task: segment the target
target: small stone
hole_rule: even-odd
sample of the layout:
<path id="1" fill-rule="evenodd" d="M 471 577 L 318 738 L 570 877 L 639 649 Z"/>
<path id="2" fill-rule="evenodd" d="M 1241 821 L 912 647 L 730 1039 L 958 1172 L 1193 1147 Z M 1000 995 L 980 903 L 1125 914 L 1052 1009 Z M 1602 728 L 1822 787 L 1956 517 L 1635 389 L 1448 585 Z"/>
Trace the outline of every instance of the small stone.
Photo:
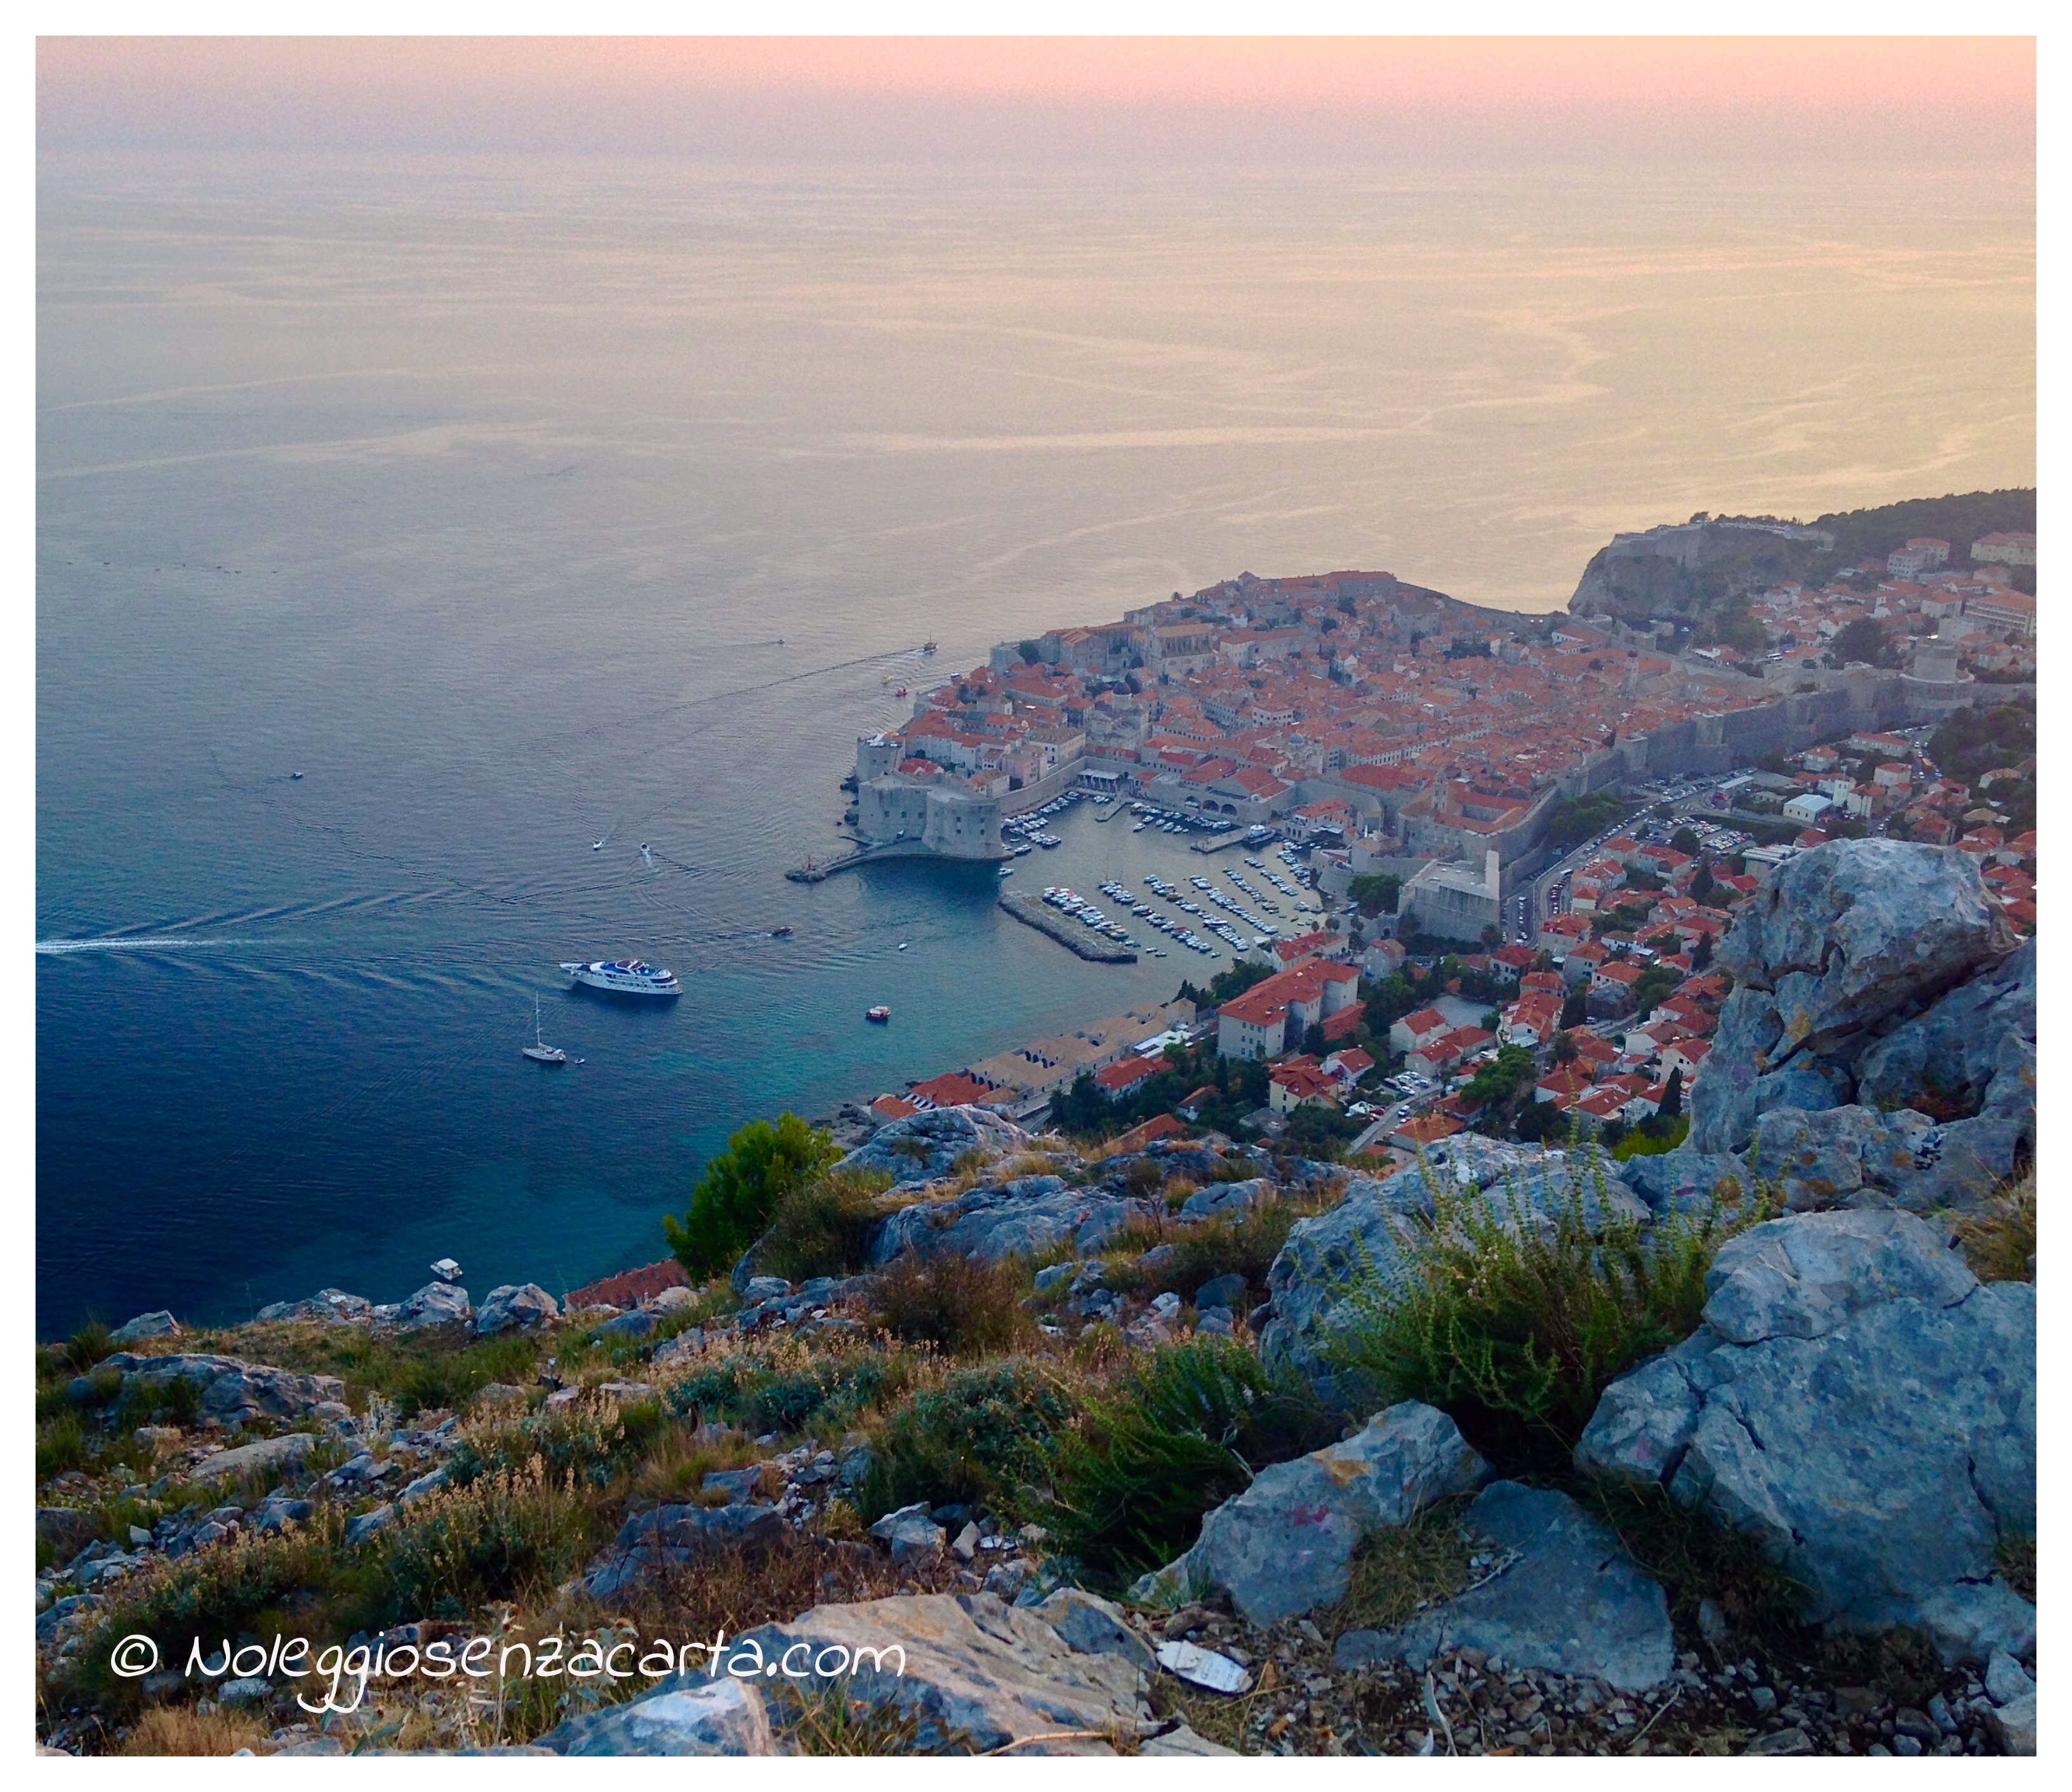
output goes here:
<path id="1" fill-rule="evenodd" d="M 1924 1752 L 1922 1742 L 1913 1735 L 1901 1732 L 1896 1734 L 1892 1739 L 1892 1750 L 1896 1756 L 1905 1757 L 1921 1757 Z"/>
<path id="2" fill-rule="evenodd" d="M 967 1522 L 952 1543 L 952 1547 L 958 1556 L 967 1563 L 972 1561 L 976 1555 L 980 1538 L 977 1525 L 972 1522 Z"/>
<path id="3" fill-rule="evenodd" d="M 2004 1705 L 2035 1691 L 2035 1683 L 2014 1658 L 2004 1651 L 1995 1650 L 1989 1658 L 1984 1679 L 1984 1691 L 1996 1705 Z"/>
<path id="4" fill-rule="evenodd" d="M 263 1678 L 249 1677 L 225 1682 L 218 1690 L 217 1700 L 220 1704 L 232 1705 L 253 1702 L 269 1696 L 273 1691 L 270 1683 Z"/>
<path id="5" fill-rule="evenodd" d="M 1751 1689 L 1749 1697 L 1758 1715 L 1767 1716 L 1777 1708 L 1778 1701 L 1775 1691 L 1766 1686 L 1757 1686 Z"/>
<path id="6" fill-rule="evenodd" d="M 1914 1708 L 1901 1708 L 1894 1713 L 1894 1726 L 1897 1734 L 1914 1737 L 1918 1742 L 1931 1743 L 1940 1740 L 1941 1731 L 1927 1714 Z"/>
<path id="7" fill-rule="evenodd" d="M 1757 1739 L 1743 1752 L 1745 1756 L 1758 1757 L 1794 1756 L 1813 1753 L 1811 1741 L 1803 1729 L 1793 1728 L 1780 1730 Z"/>
<path id="8" fill-rule="evenodd" d="M 343 1540 L 346 1547 L 354 1547 L 391 1527 L 396 1520 L 396 1509 L 393 1504 L 384 1503 L 350 1521 L 345 1529 Z"/>

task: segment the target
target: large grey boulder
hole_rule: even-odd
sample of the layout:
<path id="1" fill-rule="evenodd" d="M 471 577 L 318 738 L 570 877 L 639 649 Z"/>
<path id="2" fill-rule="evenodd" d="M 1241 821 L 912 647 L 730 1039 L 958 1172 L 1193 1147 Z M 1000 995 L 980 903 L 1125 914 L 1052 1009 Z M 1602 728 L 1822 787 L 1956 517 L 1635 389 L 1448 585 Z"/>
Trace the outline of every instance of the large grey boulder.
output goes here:
<path id="1" fill-rule="evenodd" d="M 1782 1034 L 1782 1023 L 1773 997 L 1766 989 L 1746 985 L 1735 989 L 1721 1005 L 1710 1053 L 1690 1092 L 1691 1123 L 1684 1149 L 1704 1155 L 1738 1151 L 1747 1145 L 1757 1116 L 1757 1086 L 1770 1071 Z"/>
<path id="2" fill-rule="evenodd" d="M 1397 1658 L 1422 1671 L 1442 1651 L 1470 1646 L 1503 1658 L 1507 1666 L 1601 1679 L 1622 1691 L 1643 1691 L 1665 1681 L 1674 1667 L 1675 1642 L 1664 1590 L 1634 1567 L 1614 1536 L 1567 1495 L 1500 1481 L 1486 1488 L 1466 1515 L 1471 1528 L 1515 1558 L 1492 1579 L 1434 1607 L 1393 1632 L 1349 1632 L 1340 1638 L 1334 1659 L 1344 1668 Z"/>
<path id="3" fill-rule="evenodd" d="M 260 1323 L 310 1321 L 331 1324 L 351 1324 L 368 1321 L 373 1312 L 372 1304 L 365 1298 L 337 1289 L 325 1289 L 307 1300 L 272 1303 L 259 1309 L 254 1317 Z"/>
<path id="4" fill-rule="evenodd" d="M 321 1403 L 344 1399 L 344 1383 L 335 1377 L 306 1375 L 215 1354 L 184 1354 L 150 1357 L 116 1352 L 103 1362 L 121 1372 L 125 1395 L 134 1383 L 148 1390 L 162 1390 L 180 1380 L 197 1387 L 200 1414 L 232 1427 L 261 1416 L 291 1420 L 301 1417 Z"/>
<path id="5" fill-rule="evenodd" d="M 1657 1214 L 1693 1214 L 1703 1210 L 1716 1196 L 1722 1202 L 1752 1193 L 1753 1185 L 1748 1164 L 1731 1153 L 1701 1152 L 1684 1148 L 1663 1153 L 1638 1156 L 1620 1165 L 1622 1181 Z"/>
<path id="6" fill-rule="evenodd" d="M 491 1289 L 476 1313 L 474 1323 L 479 1336 L 491 1336 L 512 1329 L 528 1329 L 556 1320 L 559 1316 L 559 1305 L 548 1292 L 536 1284 L 504 1284 Z"/>
<path id="7" fill-rule="evenodd" d="M 1938 1127 L 1926 1116 L 1905 1108 L 1892 1113 L 1854 1104 L 1810 1114 L 1787 1108 L 1761 1117 L 1749 1156 L 1753 1174 L 1781 1183 L 1787 1209 L 1802 1210 L 1840 1206 L 1897 1206 L 1925 1215 L 1948 1207 L 1973 1207 L 2012 1173 L 2029 1148 L 2033 1129 L 2025 1119 L 1989 1113 Z"/>
<path id="8" fill-rule="evenodd" d="M 1805 1588 L 1807 1620 L 1840 1630 L 1916 1626 L 1931 1634 L 1948 1659 L 1984 1660 L 1994 1646 L 2021 1655 L 2034 1645 L 2035 1610 L 1995 1576 L 1997 1546 L 2036 1534 L 2035 1290 L 2027 1284 L 1980 1284 L 1934 1231 L 1909 1213 L 1887 1210 L 1803 1214 L 1754 1227 L 1723 1247 L 1708 1278 L 1708 1299 L 1700 1333 L 1608 1388 L 1575 1453 L 1582 1471 L 1636 1484 L 1666 1482 L 1673 1498 L 1755 1538 Z"/>
<path id="9" fill-rule="evenodd" d="M 730 1672 L 779 1667 L 763 1684 L 795 1695 L 837 1689 L 849 1699 L 893 1709 L 917 1720 L 916 1749 L 933 1750 L 960 1732 L 979 1753 L 1003 1748 L 1013 1742 L 1070 1731 L 1137 1732 L 1148 1726 L 1141 1703 L 1145 1682 L 1141 1671 L 1120 1653 L 1078 1651 L 1033 1610 L 1009 1607 L 992 1593 L 923 1595 L 816 1607 L 788 1623 L 764 1626 L 738 1638 L 726 1663 Z M 1105 1742 L 1075 1740 L 1026 1743 L 1014 1755 L 1109 1753 Z"/>
<path id="10" fill-rule="evenodd" d="M 888 1216 L 873 1233 L 868 1255 L 873 1264 L 882 1264 L 902 1254 L 960 1256 L 977 1261 L 997 1261 L 1011 1256 L 1045 1253 L 1067 1245 L 1081 1253 L 1098 1250 L 1132 1221 L 1145 1217 L 1153 1210 L 1146 1201 L 1124 1198 L 1100 1189 L 1072 1186 L 1055 1175 L 1039 1174 L 980 1185 L 953 1198 L 918 1201 Z"/>
<path id="11" fill-rule="evenodd" d="M 420 1289 L 405 1300 L 391 1322 L 399 1330 L 405 1331 L 424 1330 L 449 1323 L 466 1323 L 472 1319 L 475 1313 L 465 1289 L 450 1282 L 436 1281 Z"/>
<path id="12" fill-rule="evenodd" d="M 1927 991 L 1947 988 L 1993 954 L 2000 932 L 1977 865 L 1971 856 L 1956 849 L 1873 839 L 1830 841 L 1790 861 L 1752 898 L 1720 950 L 1717 963 L 1741 984 L 1773 993 L 1786 1054 L 1810 1044 L 1817 1050 L 1893 1013 Z"/>
<path id="13" fill-rule="evenodd" d="M 538 1738 L 540 1746 L 561 1756 L 771 1756 L 777 1751 L 761 1688 L 740 1677 L 687 1674 L 671 1676 L 636 1699 L 568 1720 Z"/>
<path id="14" fill-rule="evenodd" d="M 125 1346 L 153 1338 L 178 1334 L 181 1329 L 169 1310 L 160 1310 L 137 1316 L 109 1334 L 108 1342 L 115 1346 Z"/>
<path id="15" fill-rule="evenodd" d="M 1235 1217 L 1276 1198 L 1276 1186 L 1266 1178 L 1255 1178 L 1243 1181 L 1213 1182 L 1188 1196 L 1181 1207 L 1181 1218 L 1188 1221 Z"/>
<path id="16" fill-rule="evenodd" d="M 882 1126 L 868 1143 L 846 1154 L 836 1168 L 888 1174 L 900 1184 L 924 1183 L 951 1174 L 960 1159 L 975 1151 L 990 1159 L 1029 1148 L 1030 1135 L 998 1115 L 977 1107 L 960 1106 L 927 1110 Z"/>
<path id="17" fill-rule="evenodd" d="M 301 1466 L 319 1440 L 306 1432 L 292 1432 L 220 1452 L 206 1458 L 190 1472 L 195 1480 L 229 1479 Z"/>
<path id="18" fill-rule="evenodd" d="M 1465 1442 L 1450 1417 L 1429 1407 L 1407 1401 L 1376 1415 L 1355 1436 L 1299 1459 L 1264 1469 L 1247 1489 L 1207 1515 L 1197 1544 L 1178 1560 L 1137 1581 L 1131 1596 L 1142 1602 L 1177 1606 L 1211 1589 L 1226 1593 L 1245 1618 L 1261 1627 L 1337 1601 L 1347 1592 L 1353 1551 L 1362 1539 L 1379 1529 L 1401 1527 L 1439 1499 L 1472 1490 L 1487 1476 L 1487 1465 Z"/>
<path id="19" fill-rule="evenodd" d="M 2020 1113 L 2033 1109 L 2037 1018 L 2037 951 L 2033 939 L 1879 1041 L 1861 1055 L 1856 1067 L 1859 1099 L 1881 1106 L 1921 1103 L 1930 1112 Z"/>

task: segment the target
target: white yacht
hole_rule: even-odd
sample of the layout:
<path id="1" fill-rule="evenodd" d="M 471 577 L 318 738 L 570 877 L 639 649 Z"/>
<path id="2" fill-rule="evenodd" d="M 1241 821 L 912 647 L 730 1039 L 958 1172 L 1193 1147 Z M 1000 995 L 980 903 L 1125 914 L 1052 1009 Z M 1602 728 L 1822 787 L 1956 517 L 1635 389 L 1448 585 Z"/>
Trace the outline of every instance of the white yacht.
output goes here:
<path id="1" fill-rule="evenodd" d="M 676 997 L 681 993 L 681 984 L 672 972 L 648 965 L 637 958 L 611 962 L 563 963 L 561 968 L 578 984 L 612 993 L 650 997 Z"/>
<path id="2" fill-rule="evenodd" d="M 523 1055 L 536 1062 L 550 1065 L 561 1065 L 567 1063 L 567 1054 L 562 1048 L 546 1046 L 541 1034 L 539 999 L 536 997 L 536 1042 L 534 1046 L 522 1048 Z"/>

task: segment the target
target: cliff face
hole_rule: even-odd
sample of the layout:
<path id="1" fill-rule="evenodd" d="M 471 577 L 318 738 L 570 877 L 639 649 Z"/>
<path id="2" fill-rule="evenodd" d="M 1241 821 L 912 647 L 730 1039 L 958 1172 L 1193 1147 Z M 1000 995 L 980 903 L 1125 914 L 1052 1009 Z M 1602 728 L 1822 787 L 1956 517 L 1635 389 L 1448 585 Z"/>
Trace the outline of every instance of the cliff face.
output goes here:
<path id="1" fill-rule="evenodd" d="M 1820 580 L 1868 557 L 1881 557 L 1918 536 L 1948 540 L 1953 564 L 1966 565 L 1971 541 L 1992 531 L 2035 531 L 2036 492 L 2027 488 L 1952 495 L 1822 516 L 1809 526 L 1765 518 L 1710 518 L 1701 513 L 1690 521 L 1618 537 L 1592 557 L 1568 605 L 1573 615 L 1605 616 L 1638 624 L 1654 617 L 1696 627 L 1712 619 L 1730 602 L 1783 579 Z"/>

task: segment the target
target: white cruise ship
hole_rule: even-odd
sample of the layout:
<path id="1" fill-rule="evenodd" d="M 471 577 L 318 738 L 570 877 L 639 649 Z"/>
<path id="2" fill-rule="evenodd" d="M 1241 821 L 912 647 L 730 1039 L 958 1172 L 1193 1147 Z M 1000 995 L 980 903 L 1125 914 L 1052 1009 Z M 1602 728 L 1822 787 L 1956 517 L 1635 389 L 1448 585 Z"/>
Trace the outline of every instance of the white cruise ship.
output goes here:
<path id="1" fill-rule="evenodd" d="M 615 962 L 564 963 L 561 968 L 571 975 L 576 983 L 611 993 L 652 997 L 675 997 L 681 993 L 681 984 L 672 972 L 648 965 L 637 958 Z"/>

